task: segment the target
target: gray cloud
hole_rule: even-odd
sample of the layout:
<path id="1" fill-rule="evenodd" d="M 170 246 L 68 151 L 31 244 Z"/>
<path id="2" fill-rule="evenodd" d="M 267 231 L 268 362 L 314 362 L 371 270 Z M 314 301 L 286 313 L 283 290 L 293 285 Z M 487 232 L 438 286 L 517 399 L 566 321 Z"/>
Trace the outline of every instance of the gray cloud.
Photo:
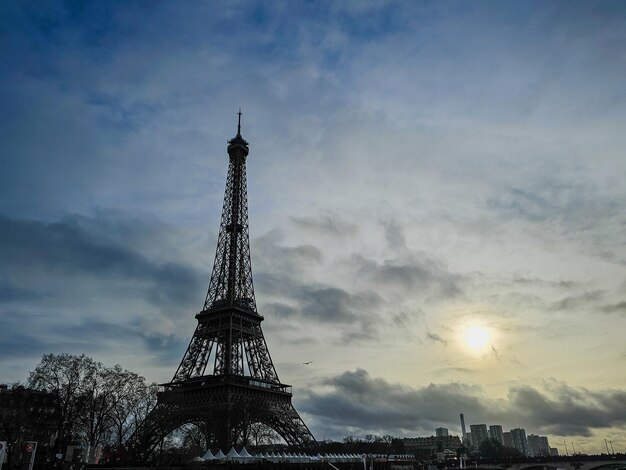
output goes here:
<path id="1" fill-rule="evenodd" d="M 562 174 L 558 176 L 538 175 L 529 182 L 523 182 L 524 186 L 503 188 L 488 200 L 488 206 L 497 211 L 506 219 L 523 219 L 540 227 L 550 227 L 536 234 L 551 246 L 558 245 L 558 240 L 571 242 L 585 249 L 585 251 L 603 259 L 622 264 L 626 261 L 620 248 L 625 244 L 618 235 L 626 224 L 623 207 L 626 202 L 626 195 L 622 189 L 614 188 L 608 191 L 599 184 L 591 180 L 581 180 L 573 169 L 571 175 Z"/>
<path id="2" fill-rule="evenodd" d="M 444 367 L 433 371 L 433 374 L 439 375 L 452 373 L 455 374 L 474 374 L 477 370 L 465 367 Z"/>
<path id="3" fill-rule="evenodd" d="M 562 280 L 556 281 L 543 279 L 535 277 L 528 277 L 519 275 L 513 276 L 513 283 L 515 284 L 527 286 L 540 286 L 553 287 L 567 289 L 574 287 L 578 284 L 576 281 L 570 280 Z"/>
<path id="4" fill-rule="evenodd" d="M 383 220 L 383 224 L 385 235 L 386 240 L 389 248 L 393 250 L 401 250 L 406 249 L 406 242 L 403 228 L 397 220 L 393 219 L 389 219 L 384 221 Z"/>
<path id="5" fill-rule="evenodd" d="M 310 391 L 304 404 L 305 410 L 316 418 L 319 424 L 335 429 L 340 435 L 348 433 L 350 429 L 360 429 L 362 433 L 371 432 L 386 432 L 397 435 L 413 434 L 417 431 L 430 430 L 437 425 L 444 425 L 453 429 L 458 428 L 458 413 L 463 412 L 477 422 L 490 422 L 501 423 L 506 426 L 522 426 L 533 431 L 561 435 L 590 436 L 593 429 L 626 425 L 626 391 L 609 389 L 596 391 L 572 387 L 559 383 L 547 383 L 544 391 L 528 386 L 511 387 L 506 400 L 487 398 L 481 388 L 460 383 L 431 384 L 418 389 L 372 377 L 362 368 L 324 380 L 325 391 Z"/>
<path id="6" fill-rule="evenodd" d="M 590 305 L 602 299 L 605 293 L 603 290 L 596 290 L 594 291 L 589 291 L 579 295 L 572 296 L 568 296 L 554 303 L 551 308 L 555 310 L 561 310 L 565 311 L 578 309 Z"/>
<path id="7" fill-rule="evenodd" d="M 27 296 L 26 291 L 31 290 L 33 298 L 42 295 L 53 296 L 67 294 L 67 290 L 74 282 L 69 280 L 78 277 L 82 279 L 91 278 L 94 283 L 109 280 L 116 283 L 123 280 L 131 283 L 126 285 L 128 289 L 134 289 L 148 301 L 157 305 L 187 304 L 201 287 L 202 275 L 190 267 L 173 262 L 162 262 L 151 260 L 119 242 L 108 239 L 107 220 L 90 220 L 98 229 L 93 231 L 87 230 L 77 221 L 71 218 L 49 223 L 39 221 L 14 219 L 0 216 L 0 256 L 3 260 L 4 277 L 23 284 L 3 293 L 14 295 Z M 52 292 L 53 287 L 45 282 L 64 278 L 68 281 L 63 292 Z M 29 278 L 38 282 L 23 282 Z"/>
<path id="8" fill-rule="evenodd" d="M 381 263 L 376 262 L 361 255 L 355 255 L 349 260 L 357 275 L 377 284 L 378 285 L 396 287 L 424 294 L 433 298 L 452 298 L 462 294 L 463 279 L 461 275 L 450 273 L 441 264 L 429 259 L 422 259 L 408 256 L 401 259 L 387 260 Z"/>
<path id="9" fill-rule="evenodd" d="M 556 207 L 553 198 L 545 197 L 529 191 L 517 188 L 511 188 L 504 191 L 500 198 L 491 201 L 491 205 L 508 213 L 526 218 L 533 221 L 541 221 L 562 214 L 563 207 Z M 574 208 L 577 206 L 571 202 L 567 207 Z"/>
<path id="10" fill-rule="evenodd" d="M 426 332 L 426 337 L 430 340 L 434 342 L 438 342 L 444 345 L 444 346 L 448 344 L 448 341 L 444 339 L 444 338 L 437 334 L 429 332 Z"/>
<path id="11" fill-rule="evenodd" d="M 0 279 L 0 314 L 3 326 L 2 362 L 15 358 L 34 362 L 42 353 L 57 352 L 85 353 L 117 362 L 130 356 L 145 367 L 159 367 L 173 364 L 180 359 L 186 340 L 179 337 L 182 331 L 188 336 L 192 332 L 193 313 L 201 303 L 208 275 L 190 265 L 169 261 L 168 257 L 175 257 L 180 250 L 170 237 L 172 229 L 148 219 L 128 218 L 121 213 L 102 212 L 92 217 L 69 216 L 54 222 L 16 219 L 0 215 Z"/>
<path id="12" fill-rule="evenodd" d="M 528 219 L 535 222 L 550 220 L 579 226 L 581 228 L 592 229 L 601 227 L 594 227 L 590 222 L 615 219 L 625 221 L 620 209 L 621 205 L 615 197 L 608 196 L 592 183 L 588 181 L 583 182 L 574 177 L 567 179 L 563 175 L 557 176 L 542 175 L 539 179 L 526 183 L 525 187 L 506 188 L 501 191 L 499 197 L 489 200 L 492 207 L 500 209 L 510 214 Z"/>
<path id="13" fill-rule="evenodd" d="M 626 301 L 622 301 L 614 304 L 605 305 L 601 307 L 601 310 L 606 313 L 613 313 L 626 314 Z"/>
<path id="14" fill-rule="evenodd" d="M 78 323 L 67 317 L 67 312 L 56 311 L 53 318 L 34 315 L 30 312 L 8 308 L 2 308 L 3 340 L 0 344 L 0 361 L 24 359 L 34 364 L 40 355 L 51 352 L 58 353 L 66 352 L 79 353 L 86 352 L 97 357 L 117 356 L 118 360 L 126 355 L 129 350 L 141 351 L 143 356 L 137 359 L 145 365 L 174 367 L 182 356 L 187 342 L 173 335 L 157 335 L 145 329 L 137 322 L 132 319 L 126 323 L 85 315 Z"/>
<path id="15" fill-rule="evenodd" d="M 382 303 L 382 298 L 373 292 L 359 292 L 351 294 L 342 289 L 331 287 L 323 287 L 319 288 L 305 288 L 299 294 L 299 298 L 302 302 L 302 309 L 305 314 L 320 320 L 343 321 L 352 321 L 358 318 L 361 312 L 370 312 Z"/>
<path id="16" fill-rule="evenodd" d="M 266 305 L 276 314 L 283 317 L 301 316 L 315 321 L 337 323 L 345 323 L 362 321 L 370 315 L 367 314 L 381 304 L 382 300 L 378 295 L 372 292 L 361 292 L 353 294 L 339 288 L 327 286 L 309 286 L 302 284 L 290 292 L 283 291 L 283 294 L 291 295 L 291 300 L 295 302 L 295 306 L 291 306 L 280 303 L 270 303 Z"/>
<path id="17" fill-rule="evenodd" d="M 590 436 L 594 428 L 620 427 L 626 425 L 626 390 L 605 390 L 593 391 L 583 388 L 574 388 L 564 384 L 557 384 L 548 388 L 548 393 L 542 393 L 534 388 L 526 386 L 510 389 L 509 396 L 511 413 L 533 426 L 551 434 Z"/>
<path id="18" fill-rule="evenodd" d="M 295 225 L 306 230 L 309 230 L 315 233 L 337 236 L 343 236 L 352 235 L 357 232 L 357 225 L 342 220 L 341 217 L 335 214 L 328 214 L 330 215 L 316 216 L 318 217 L 291 216 L 290 219 Z"/>
<path id="19" fill-rule="evenodd" d="M 322 426 L 335 429 L 338 435 L 345 434 L 348 428 L 359 428 L 363 434 L 370 432 L 386 432 L 395 435 L 402 435 L 420 430 L 431 430 L 435 425 L 457 423 L 459 410 L 471 411 L 474 415 L 492 416 L 492 403 L 485 402 L 478 389 L 467 385 L 455 383 L 439 385 L 433 384 L 417 389 L 371 377 L 364 369 L 358 369 L 353 372 L 346 372 L 326 380 L 322 383 L 331 390 L 326 392 L 310 392 L 302 408 L 316 418 Z"/>
<path id="20" fill-rule="evenodd" d="M 13 302 L 39 300 L 47 298 L 47 294 L 34 292 L 31 288 L 22 288 L 11 285 L 10 281 L 6 280 L 3 284 L 0 284 L 0 303 L 7 302 Z"/>
<path id="21" fill-rule="evenodd" d="M 331 324 L 342 332 L 343 341 L 348 342 L 371 338 L 377 334 L 375 329 L 368 328 L 368 323 L 380 315 L 379 307 L 383 304 L 383 298 L 373 290 L 357 289 L 353 287 L 349 289 L 309 279 L 311 268 L 320 264 L 323 258 L 319 249 L 312 245 L 288 246 L 281 245 L 281 233 L 274 230 L 255 241 L 255 287 L 259 293 L 258 299 L 268 299 L 260 305 L 271 314 L 287 319 L 300 320 L 321 324 Z M 396 314 L 392 319 L 392 323 L 398 325 L 407 319 L 402 314 Z"/>
<path id="22" fill-rule="evenodd" d="M 281 232 L 277 230 L 273 230 L 257 238 L 253 239 L 252 244 L 252 248 L 254 255 L 254 270 L 259 273 L 260 277 L 267 276 L 280 276 L 281 280 L 290 280 L 303 275 L 309 266 L 319 264 L 323 258 L 322 252 L 314 245 L 308 245 L 286 246 L 281 243 L 283 236 Z"/>

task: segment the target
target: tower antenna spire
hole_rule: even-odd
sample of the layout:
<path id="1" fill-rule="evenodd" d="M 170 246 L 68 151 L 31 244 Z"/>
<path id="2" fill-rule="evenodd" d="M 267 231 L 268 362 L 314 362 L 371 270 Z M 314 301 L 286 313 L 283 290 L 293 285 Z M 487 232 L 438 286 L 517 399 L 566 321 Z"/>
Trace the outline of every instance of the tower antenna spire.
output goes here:
<path id="1" fill-rule="evenodd" d="M 241 131 L 241 117 L 242 115 L 241 108 L 239 108 L 238 117 L 238 128 L 237 135 L 240 135 Z"/>

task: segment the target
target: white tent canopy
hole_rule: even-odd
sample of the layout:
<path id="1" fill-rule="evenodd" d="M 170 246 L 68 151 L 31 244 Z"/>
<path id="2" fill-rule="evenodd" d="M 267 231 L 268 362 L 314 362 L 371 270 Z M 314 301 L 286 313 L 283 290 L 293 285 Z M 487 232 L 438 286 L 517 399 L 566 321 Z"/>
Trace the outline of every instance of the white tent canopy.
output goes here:
<path id="1" fill-rule="evenodd" d="M 227 457 L 233 459 L 240 458 L 240 456 L 237 452 L 234 447 L 232 447 L 226 456 Z"/>
<path id="2" fill-rule="evenodd" d="M 253 456 L 249 454 L 245 447 L 243 447 L 239 454 L 240 459 L 241 458 L 248 459 L 253 458 Z"/>
<path id="3" fill-rule="evenodd" d="M 215 459 L 223 459 L 226 457 L 220 448 L 217 453 L 214 455 Z"/>
<path id="4" fill-rule="evenodd" d="M 216 457 L 212 454 L 210 450 L 207 450 L 205 454 L 201 457 L 205 460 L 214 460 Z"/>

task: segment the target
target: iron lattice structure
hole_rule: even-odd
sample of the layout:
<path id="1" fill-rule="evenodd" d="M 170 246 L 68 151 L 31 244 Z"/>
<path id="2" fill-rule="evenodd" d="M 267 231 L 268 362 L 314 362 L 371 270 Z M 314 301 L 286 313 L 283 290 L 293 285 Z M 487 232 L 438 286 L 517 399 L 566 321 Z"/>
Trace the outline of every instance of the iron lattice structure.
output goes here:
<path id="1" fill-rule="evenodd" d="M 241 133 L 240 112 L 237 136 L 228 142 L 229 167 L 215 260 L 203 310 L 196 315 L 198 324 L 183 358 L 170 383 L 163 385 L 156 405 L 137 432 L 132 436 L 130 444 L 136 455 L 145 459 L 168 433 L 184 424 L 191 423 L 200 425 L 209 435 L 214 445 L 225 450 L 236 444 L 245 444 L 245 437 L 250 425 L 260 423 L 268 426 L 281 436 L 289 446 L 309 447 L 317 442 L 291 403 L 291 387 L 280 382 L 268 350 L 261 326 L 263 318 L 257 311 L 253 285 L 249 241 L 246 164 L 249 148 Z"/>

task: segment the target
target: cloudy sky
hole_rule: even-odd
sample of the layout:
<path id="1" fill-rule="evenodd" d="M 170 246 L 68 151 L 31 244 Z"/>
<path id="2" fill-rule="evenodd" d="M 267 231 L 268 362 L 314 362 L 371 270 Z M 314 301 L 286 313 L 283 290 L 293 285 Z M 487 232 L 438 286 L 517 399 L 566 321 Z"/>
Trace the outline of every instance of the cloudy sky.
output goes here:
<path id="1" fill-rule="evenodd" d="M 87 354 L 107 364 L 118 363 L 161 383 L 171 379 L 195 326 L 194 315 L 202 306 L 212 266 L 227 168 L 226 141 L 235 134 L 237 109 L 243 107 L 243 135 L 251 144 L 248 168 L 251 244 L 256 295 L 267 341 L 281 380 L 294 385 L 294 401 L 318 439 L 379 432 L 405 436 L 430 435 L 437 425 L 459 432 L 458 413 L 464 412 L 469 423 L 500 424 L 550 436 L 553 445 L 574 442 L 578 451 L 601 451 L 609 438 L 616 450 L 626 450 L 626 39 L 626 5 L 622 2 L 396 2 L 392 1 L 290 2 L 1 2 L 0 11 L 0 381 L 24 380 L 45 352 Z"/>

